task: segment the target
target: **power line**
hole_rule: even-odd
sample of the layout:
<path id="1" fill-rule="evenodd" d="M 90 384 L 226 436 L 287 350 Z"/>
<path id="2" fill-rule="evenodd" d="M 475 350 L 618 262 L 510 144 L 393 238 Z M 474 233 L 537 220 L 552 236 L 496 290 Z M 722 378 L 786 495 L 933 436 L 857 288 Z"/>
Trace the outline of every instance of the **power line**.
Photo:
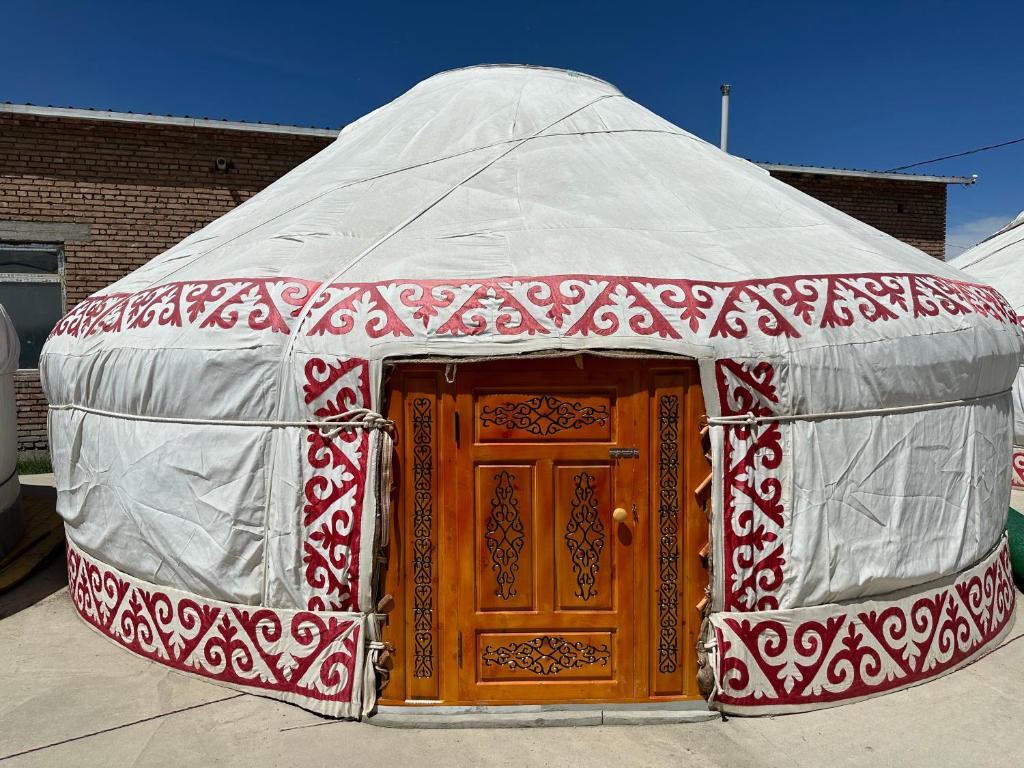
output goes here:
<path id="1" fill-rule="evenodd" d="M 895 172 L 909 169 L 924 165 L 946 160 L 970 155 L 985 151 L 999 148 L 1019 143 L 1024 142 L 1024 137 L 1020 137 L 1012 140 L 991 145 L 984 146 L 961 152 L 889 169 L 884 172 Z"/>

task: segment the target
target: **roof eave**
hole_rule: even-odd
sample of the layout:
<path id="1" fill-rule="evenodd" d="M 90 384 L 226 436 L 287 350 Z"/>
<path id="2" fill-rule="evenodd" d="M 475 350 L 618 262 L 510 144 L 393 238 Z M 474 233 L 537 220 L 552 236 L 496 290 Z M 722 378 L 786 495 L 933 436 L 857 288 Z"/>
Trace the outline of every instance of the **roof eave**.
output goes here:
<path id="1" fill-rule="evenodd" d="M 181 127 L 201 128 L 236 131 L 313 136 L 331 138 L 336 138 L 340 130 L 296 126 L 186 117 L 167 116 L 100 110 L 40 106 L 0 103 L 0 113 L 62 118 L 68 118 Z"/>
<path id="2" fill-rule="evenodd" d="M 765 170 L 815 175 L 881 179 L 899 181 L 922 182 L 949 184 L 971 185 L 977 182 L 977 176 L 942 176 L 909 174 L 888 172 L 844 169 L 809 166 L 757 162 L 756 164 Z"/>

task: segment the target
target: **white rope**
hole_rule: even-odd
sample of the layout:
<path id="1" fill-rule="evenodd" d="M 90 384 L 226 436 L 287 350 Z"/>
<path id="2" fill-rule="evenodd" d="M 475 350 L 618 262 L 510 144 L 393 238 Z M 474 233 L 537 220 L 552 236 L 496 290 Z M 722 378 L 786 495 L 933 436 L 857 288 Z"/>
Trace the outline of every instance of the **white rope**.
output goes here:
<path id="1" fill-rule="evenodd" d="M 932 410 L 972 403 L 1004 396 L 1012 391 L 1008 389 L 994 394 L 962 399 L 883 408 L 801 414 L 757 416 L 751 412 L 736 415 L 712 417 L 707 417 L 707 423 L 712 425 L 735 426 L 739 425 L 750 426 L 766 423 L 781 423 L 797 421 L 804 421 L 892 414 Z"/>
<path id="2" fill-rule="evenodd" d="M 341 431 L 358 429 L 391 431 L 394 426 L 394 422 L 367 408 L 357 408 L 335 415 L 316 420 L 285 421 L 275 420 L 241 420 L 174 417 L 136 414 L 93 408 L 76 404 L 50 404 L 50 410 L 72 410 L 90 414 L 134 421 L 196 425 L 280 428 L 318 428 L 325 438 L 330 439 L 338 435 Z"/>

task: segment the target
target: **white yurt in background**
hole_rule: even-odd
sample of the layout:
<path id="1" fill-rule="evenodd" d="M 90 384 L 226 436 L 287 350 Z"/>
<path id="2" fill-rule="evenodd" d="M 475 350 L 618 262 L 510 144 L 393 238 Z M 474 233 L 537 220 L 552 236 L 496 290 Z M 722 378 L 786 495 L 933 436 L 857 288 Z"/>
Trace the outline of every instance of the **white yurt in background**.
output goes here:
<path id="1" fill-rule="evenodd" d="M 1007 300 L 1020 319 L 1024 323 L 1024 211 L 998 232 L 952 261 L 951 265 L 988 284 L 996 287 Z M 1013 386 L 1014 412 L 1014 443 L 1012 465 L 1012 483 L 1015 488 L 1024 489 L 1024 369 L 1020 370 Z"/>
<path id="2" fill-rule="evenodd" d="M 1024 211 L 999 231 L 952 261 L 952 265 L 972 276 L 998 289 L 1016 313 L 1019 321 L 1024 325 Z M 1024 584 L 1024 366 L 1019 371 L 1012 388 L 1014 408 L 1013 443 L 1010 459 L 1012 496 L 1007 527 L 1012 568 L 1019 584 Z"/>
<path id="3" fill-rule="evenodd" d="M 20 487 L 17 470 L 17 412 L 14 381 L 14 374 L 19 366 L 20 346 L 16 330 L 5 309 L 0 304 L 0 560 L 12 550 L 22 536 L 24 525 Z"/>
<path id="4" fill-rule="evenodd" d="M 722 711 L 754 714 L 812 709 L 888 692 L 952 671 L 991 649 L 1009 629 L 1015 601 L 1005 542 L 1012 382 L 1021 361 L 1022 332 L 1013 310 L 995 290 L 811 198 L 654 115 L 603 81 L 570 71 L 494 65 L 442 73 L 345 128 L 332 145 L 241 206 L 78 306 L 59 322 L 41 355 L 59 510 L 66 523 L 71 598 L 83 619 L 116 644 L 169 667 L 331 715 L 359 717 L 378 701 L 462 703 L 637 701 L 705 696 Z"/>

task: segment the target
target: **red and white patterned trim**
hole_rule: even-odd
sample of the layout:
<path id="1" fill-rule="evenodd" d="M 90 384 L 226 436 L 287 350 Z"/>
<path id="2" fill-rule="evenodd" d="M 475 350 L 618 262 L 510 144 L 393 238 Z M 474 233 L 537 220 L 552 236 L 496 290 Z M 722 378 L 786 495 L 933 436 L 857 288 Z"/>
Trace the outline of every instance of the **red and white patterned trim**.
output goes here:
<path id="1" fill-rule="evenodd" d="M 1018 446 L 1014 446 L 1012 454 L 1011 471 L 1011 487 L 1014 489 L 1024 490 L 1024 448 Z"/>
<path id="2" fill-rule="evenodd" d="M 994 551 L 980 563 L 956 576 L 955 580 L 894 599 L 766 612 L 754 615 L 739 613 L 713 614 L 711 618 L 717 647 L 712 654 L 716 672 L 715 704 L 724 711 L 742 714 L 771 714 L 806 710 L 836 705 L 908 687 L 962 667 L 994 648 L 1011 625 L 1016 597 L 1011 575 L 1008 546 L 1005 537 Z"/>
<path id="3" fill-rule="evenodd" d="M 325 437 L 318 428 L 309 428 L 306 439 L 305 464 L 303 468 L 304 505 L 302 509 L 304 589 L 309 611 L 359 611 L 359 566 L 361 519 L 366 488 L 370 433 L 364 429 L 340 431 L 333 437 Z M 353 409 L 370 407 L 369 362 L 360 358 L 313 357 L 304 364 L 304 401 L 313 417 L 324 418 L 341 415 Z"/>
<path id="4" fill-rule="evenodd" d="M 250 693 L 287 701 L 328 716 L 358 716 L 359 706 L 352 703 L 358 690 L 362 655 L 359 618 L 306 611 L 294 611 L 219 602 L 135 579 L 85 554 L 68 541 L 67 558 L 70 596 L 78 614 L 91 626 L 112 641 L 145 659 Z"/>
<path id="5" fill-rule="evenodd" d="M 724 586 L 723 609 L 727 611 L 763 611 L 779 608 L 778 592 L 783 583 L 784 551 L 783 529 L 785 525 L 780 468 L 783 459 L 781 427 L 777 422 L 754 426 L 738 424 L 725 426 L 723 460 L 723 572 Z M 766 361 L 716 360 L 716 381 L 722 414 L 726 416 L 748 414 L 763 416 L 773 414 L 779 402 L 775 367 Z"/>
<path id="6" fill-rule="evenodd" d="M 607 336 L 615 335 L 652 336 L 675 339 L 695 336 L 743 339 L 750 335 L 798 338 L 809 328 L 834 328 L 899 319 L 975 314 L 1016 325 L 1016 314 L 994 288 L 931 275 L 899 273 L 792 276 L 729 282 L 616 276 L 568 275 L 471 280 L 398 280 L 370 283 L 331 284 L 317 299 L 305 328 L 308 335 L 342 335 L 358 330 L 369 337 L 502 335 Z M 228 329 L 243 321 L 251 330 L 287 333 L 321 284 L 298 277 L 231 279 L 169 283 L 130 294 L 99 294 L 82 301 L 57 324 L 52 336 L 87 337 L 102 333 L 118 333 L 158 326 Z"/>

